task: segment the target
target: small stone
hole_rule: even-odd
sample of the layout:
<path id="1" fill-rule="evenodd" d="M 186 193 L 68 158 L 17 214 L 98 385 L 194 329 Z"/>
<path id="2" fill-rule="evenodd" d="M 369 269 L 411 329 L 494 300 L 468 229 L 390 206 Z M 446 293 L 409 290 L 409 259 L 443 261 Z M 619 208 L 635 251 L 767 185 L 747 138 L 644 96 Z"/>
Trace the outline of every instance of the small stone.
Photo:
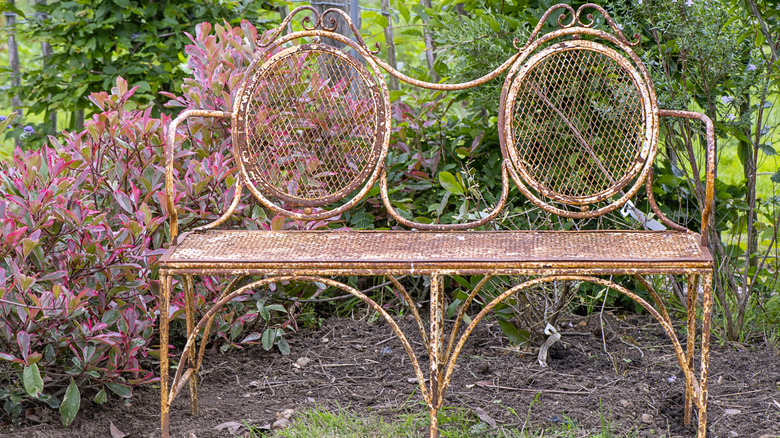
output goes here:
<path id="1" fill-rule="evenodd" d="M 654 419 L 653 415 L 645 413 L 641 415 L 641 421 L 646 424 L 653 424 L 654 420 Z"/>
<path id="2" fill-rule="evenodd" d="M 384 355 L 388 355 L 393 353 L 393 351 L 391 347 L 383 347 L 380 352 L 380 354 Z"/>
<path id="3" fill-rule="evenodd" d="M 234 434 L 235 433 L 243 426 L 242 424 L 234 421 L 232 421 L 228 422 L 222 423 L 214 427 L 215 430 L 220 431 L 227 429 L 227 431 Z"/>
<path id="4" fill-rule="evenodd" d="M 322 343 L 327 343 L 329 342 L 329 338 L 325 337 L 324 336 L 321 340 Z"/>
<path id="5" fill-rule="evenodd" d="M 628 408 L 631 404 L 631 402 L 627 400 L 623 399 L 618 403 L 624 408 Z"/>
<path id="6" fill-rule="evenodd" d="M 736 415 L 741 413 L 741 410 L 737 409 L 725 409 L 724 412 L 727 415 Z"/>
<path id="7" fill-rule="evenodd" d="M 281 412 L 278 412 L 276 415 L 277 419 L 290 419 L 295 413 L 296 412 L 292 409 L 286 409 Z"/>
<path id="8" fill-rule="evenodd" d="M 310 403 L 315 403 L 315 399 L 312 397 L 307 397 L 307 402 Z"/>
<path id="9" fill-rule="evenodd" d="M 735 438 L 739 436 L 739 434 L 738 433 L 734 431 L 730 431 L 728 434 L 729 437 L 731 438 Z"/>
<path id="10" fill-rule="evenodd" d="M 303 356 L 304 357 L 301 357 L 296 360 L 296 364 L 300 367 L 304 367 L 307 365 L 311 362 L 311 359 L 307 357 Z"/>
<path id="11" fill-rule="evenodd" d="M 276 420 L 272 425 L 272 429 L 275 430 L 279 430 L 284 429 L 290 426 L 290 421 L 287 419 L 283 418 L 283 419 Z"/>

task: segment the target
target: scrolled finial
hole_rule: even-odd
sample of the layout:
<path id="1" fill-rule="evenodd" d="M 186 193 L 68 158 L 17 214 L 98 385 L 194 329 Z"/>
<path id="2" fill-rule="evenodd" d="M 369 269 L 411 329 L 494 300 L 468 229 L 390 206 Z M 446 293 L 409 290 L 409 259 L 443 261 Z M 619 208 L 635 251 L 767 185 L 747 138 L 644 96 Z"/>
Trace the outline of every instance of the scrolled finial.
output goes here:
<path id="1" fill-rule="evenodd" d="M 593 9 L 599 12 L 605 19 L 607 23 L 612 29 L 620 41 L 632 47 L 638 45 L 640 41 L 640 36 L 637 32 L 631 37 L 635 39 L 633 42 L 629 41 L 623 33 L 621 28 L 601 6 L 592 3 L 588 3 L 581 6 L 576 13 L 578 23 L 584 27 L 591 27 L 594 23 L 594 19 L 592 13 L 586 14 L 587 23 L 584 23 L 581 19 L 582 12 L 586 9 Z"/>

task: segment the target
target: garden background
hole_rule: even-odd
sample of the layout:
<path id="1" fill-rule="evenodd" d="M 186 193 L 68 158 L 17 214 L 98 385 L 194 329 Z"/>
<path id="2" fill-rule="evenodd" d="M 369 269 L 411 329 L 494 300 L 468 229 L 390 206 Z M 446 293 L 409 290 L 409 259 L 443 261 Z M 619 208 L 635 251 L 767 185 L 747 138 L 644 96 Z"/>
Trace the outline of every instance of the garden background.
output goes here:
<path id="1" fill-rule="evenodd" d="M 0 49 L 0 214 L 3 218 L 0 281 L 0 399 L 3 423 L 24 422 L 27 407 L 44 404 L 58 411 L 67 426 L 86 403 L 103 403 L 111 397 L 131 399 L 134 386 L 154 384 L 157 348 L 156 259 L 163 253 L 169 234 L 163 191 L 162 146 L 166 124 L 183 109 L 230 110 L 235 89 L 257 49 L 256 41 L 300 3 L 277 1 L 138 1 L 132 0 L 6 1 L 0 5 L 3 13 Z M 598 1 L 629 34 L 642 35 L 637 51 L 653 75 L 660 107 L 704 112 L 715 122 L 717 144 L 716 220 L 709 244 L 717 265 L 714 333 L 721 344 L 780 347 L 780 294 L 777 235 L 780 218 L 778 123 L 780 5 L 758 0 Z M 496 121 L 500 80 L 491 85 L 453 94 L 423 94 L 391 82 L 394 126 L 388 165 L 395 190 L 394 204 L 404 214 L 422 221 L 459 221 L 474 217 L 498 198 L 500 188 L 483 169 L 499 173 L 500 159 Z M 380 54 L 411 77 L 451 83 L 478 78 L 511 56 L 515 36 L 522 42 L 552 1 L 376 1 L 360 1 L 361 32 L 368 45 L 383 44 Z M 254 343 L 289 354 L 288 333 L 319 326 L 324 318 L 368 311 L 320 285 L 282 284 L 233 303 L 217 319 L 213 346 L 223 352 Z M 230 197 L 222 195 L 234 180 L 228 123 L 194 118 L 181 133 L 178 161 L 180 219 L 183 231 L 215 219 Z M 703 200 L 703 126 L 691 121 L 663 121 L 655 174 L 661 208 L 672 219 L 696 231 Z M 510 302 L 498 310 L 495 321 L 514 344 L 538 346 L 540 321 L 599 312 L 606 307 L 631 314 L 640 310 L 601 288 L 577 283 L 566 294 L 541 288 L 530 302 Z M 260 229 L 393 227 L 375 193 L 357 209 L 327 222 L 306 224 L 271 216 L 246 197 L 227 226 Z M 616 215 L 607 225 L 549 218 L 513 191 L 501 226 L 508 228 L 584 228 L 638 224 Z M 349 278 L 349 283 L 374 294 L 378 302 L 402 315 L 404 307 L 390 285 Z M 668 307 L 682 313 L 684 284 L 655 277 Z M 197 290 L 199 309 L 215 298 L 228 279 L 206 277 Z M 181 290 L 171 305 L 175 338 L 181 340 L 185 328 Z M 450 285 L 453 309 L 476 278 L 455 278 Z M 424 278 L 410 278 L 413 293 L 424 302 Z M 513 280 L 498 278 L 485 291 L 495 294 Z M 627 277 L 621 282 L 642 294 L 644 288 Z M 639 195 L 634 202 L 645 212 L 648 204 Z"/>

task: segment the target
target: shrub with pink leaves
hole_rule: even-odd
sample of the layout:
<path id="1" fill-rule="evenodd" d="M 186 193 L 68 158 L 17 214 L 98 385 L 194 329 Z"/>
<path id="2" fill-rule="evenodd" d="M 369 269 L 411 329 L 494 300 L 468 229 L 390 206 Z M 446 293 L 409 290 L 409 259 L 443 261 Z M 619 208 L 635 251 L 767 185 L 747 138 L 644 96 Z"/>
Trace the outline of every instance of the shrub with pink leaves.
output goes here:
<path id="1" fill-rule="evenodd" d="M 0 396 L 5 418 L 18 418 L 27 402 L 37 400 L 60 410 L 63 424 L 70 424 L 80 407 L 83 394 L 100 404 L 111 394 L 130 398 L 133 386 L 156 379 L 157 331 L 157 278 L 155 261 L 163 252 L 169 237 L 165 199 L 163 144 L 170 116 L 153 117 L 151 110 L 132 110 L 135 89 L 119 78 L 111 92 L 94 93 L 90 98 L 100 111 L 86 122 L 83 132 L 65 134 L 63 138 L 50 137 L 49 144 L 36 151 L 16 150 L 10 162 L 0 162 L 0 214 L 2 218 L 0 288 Z M 179 129 L 175 155 L 177 204 L 182 232 L 215 219 L 231 200 L 235 171 L 230 155 L 229 124 L 218 119 L 193 119 Z M 184 82 L 182 96 L 168 95 L 171 107 L 230 110 L 231 96 L 256 51 L 257 30 L 246 21 L 239 27 L 200 25 L 187 50 L 192 77 Z M 217 320 L 215 334 L 228 345 L 260 339 L 264 328 L 282 351 L 286 350 L 279 326 L 272 326 L 270 309 L 286 317 L 283 306 L 266 306 L 260 299 L 233 302 Z M 279 218 L 267 218 L 261 209 L 249 206 L 246 198 L 227 226 L 278 228 L 296 226 Z M 226 285 L 227 278 L 203 278 L 197 290 L 197 306 L 203 307 Z M 171 305 L 174 334 L 182 334 L 184 298 L 177 286 Z M 247 336 L 242 334 L 247 323 L 261 331 Z"/>

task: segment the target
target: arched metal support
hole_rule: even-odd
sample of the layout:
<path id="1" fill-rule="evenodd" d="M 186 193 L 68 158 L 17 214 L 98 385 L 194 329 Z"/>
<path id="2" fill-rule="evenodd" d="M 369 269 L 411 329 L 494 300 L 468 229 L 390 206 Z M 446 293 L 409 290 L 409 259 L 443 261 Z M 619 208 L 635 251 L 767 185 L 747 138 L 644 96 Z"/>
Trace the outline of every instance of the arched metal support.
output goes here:
<path id="1" fill-rule="evenodd" d="M 671 324 L 666 310 L 661 302 L 662 314 L 641 297 L 614 282 L 601 278 L 590 276 L 554 275 L 529 280 L 509 289 L 494 299 L 481 310 L 467 327 L 451 353 L 441 358 L 441 363 L 446 364 L 446 370 L 440 381 L 439 392 L 434 398 L 436 402 L 431 411 L 440 409 L 458 357 L 466 341 L 477 325 L 495 306 L 524 289 L 548 282 L 565 280 L 572 281 L 583 281 L 601 285 L 619 292 L 635 301 L 648 311 L 660 324 L 672 342 L 677 359 L 686 379 L 686 415 L 695 403 L 699 411 L 699 436 L 704 438 L 706 431 L 707 373 L 707 366 L 709 358 L 709 330 L 712 304 L 711 293 L 712 274 L 704 274 L 705 279 L 704 287 L 701 375 L 698 381 L 693 372 L 693 356 L 694 330 L 690 328 L 695 324 L 694 298 L 689 298 L 689 314 L 688 319 L 689 327 L 687 352 L 684 352 Z M 435 297 L 433 286 L 431 292 L 432 310 L 439 299 Z M 653 289 L 649 287 L 654 300 L 661 301 Z M 432 314 L 432 326 L 434 325 Z M 432 364 L 432 374 L 434 369 Z M 431 436 L 435 436 L 432 431 Z"/>
<path id="2" fill-rule="evenodd" d="M 415 354 L 408 340 L 397 324 L 383 308 L 370 298 L 356 289 L 332 279 L 313 276 L 279 276 L 266 278 L 252 282 L 220 297 L 201 319 L 188 333 L 188 339 L 181 354 L 177 370 L 169 389 L 168 380 L 169 365 L 168 354 L 168 309 L 171 287 L 171 276 L 161 273 L 161 281 L 164 285 L 161 289 L 162 297 L 160 301 L 161 355 L 160 359 L 162 416 L 161 423 L 163 438 L 169 438 L 169 418 L 170 406 L 187 381 L 194 377 L 201 358 L 194 364 L 194 356 L 198 334 L 200 330 L 210 326 L 217 312 L 226 304 L 235 298 L 255 288 L 279 281 L 302 281 L 317 282 L 341 289 L 359 298 L 385 319 L 401 342 L 410 359 L 420 386 L 423 398 L 431 410 L 435 406 L 431 393 L 425 386 L 425 378 Z M 438 393 L 438 383 L 432 383 L 431 389 L 436 388 Z M 205 343 L 205 338 L 201 345 L 201 351 Z M 187 367 L 189 361 L 191 366 Z"/>

